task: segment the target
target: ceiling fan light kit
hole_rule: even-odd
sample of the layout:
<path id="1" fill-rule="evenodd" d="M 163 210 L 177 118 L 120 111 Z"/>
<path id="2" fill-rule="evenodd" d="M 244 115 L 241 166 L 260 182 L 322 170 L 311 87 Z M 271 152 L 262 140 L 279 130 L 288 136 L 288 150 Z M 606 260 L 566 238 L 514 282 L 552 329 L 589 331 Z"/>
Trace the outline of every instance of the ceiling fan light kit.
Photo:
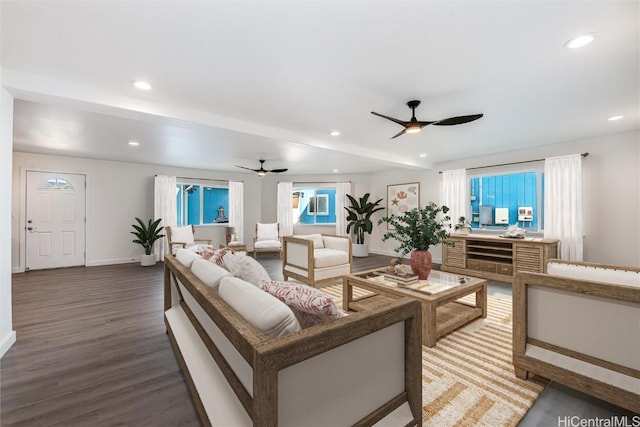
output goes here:
<path id="1" fill-rule="evenodd" d="M 265 160 L 260 159 L 262 160 L 259 160 L 260 164 L 260 168 L 258 169 L 247 168 L 247 167 L 236 165 L 236 167 L 256 172 L 258 177 L 263 177 L 268 173 L 280 173 L 285 172 L 289 169 L 285 168 L 269 170 L 264 169 L 264 164 Z"/>
<path id="2" fill-rule="evenodd" d="M 446 119 L 435 121 L 418 121 L 415 116 L 415 110 L 420 104 L 420 100 L 412 100 L 407 102 L 407 106 L 412 110 L 412 116 L 410 121 L 405 121 L 377 113 L 372 111 L 371 113 L 375 115 L 397 123 L 404 127 L 402 131 L 390 138 L 393 139 L 405 133 L 417 133 L 421 131 L 423 127 L 428 125 L 445 126 L 449 126 L 467 123 L 483 117 L 483 114 L 479 114 L 451 117 Z"/>

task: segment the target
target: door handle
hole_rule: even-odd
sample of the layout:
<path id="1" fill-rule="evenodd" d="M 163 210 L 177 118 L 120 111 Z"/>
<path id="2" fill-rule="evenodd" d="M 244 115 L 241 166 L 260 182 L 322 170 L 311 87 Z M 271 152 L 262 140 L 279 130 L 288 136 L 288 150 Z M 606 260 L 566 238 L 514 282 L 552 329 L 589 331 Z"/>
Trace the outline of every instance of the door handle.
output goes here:
<path id="1" fill-rule="evenodd" d="M 33 231 L 37 229 L 33 227 L 28 226 L 30 227 L 27 227 L 28 232 L 29 231 Z"/>

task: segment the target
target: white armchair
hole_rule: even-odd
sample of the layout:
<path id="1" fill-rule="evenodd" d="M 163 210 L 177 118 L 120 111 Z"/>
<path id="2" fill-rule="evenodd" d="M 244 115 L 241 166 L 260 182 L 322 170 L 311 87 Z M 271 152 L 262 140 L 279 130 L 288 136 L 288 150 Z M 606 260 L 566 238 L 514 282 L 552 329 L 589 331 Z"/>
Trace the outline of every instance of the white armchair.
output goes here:
<path id="1" fill-rule="evenodd" d="M 284 244 L 283 253 L 283 274 L 285 281 L 290 277 L 313 286 L 325 282 L 331 281 L 341 276 L 352 273 L 352 243 L 349 237 L 315 234 L 303 236 L 286 236 L 282 239 Z"/>
<path id="2" fill-rule="evenodd" d="M 176 254 L 177 250 L 182 248 L 187 249 L 193 248 L 198 244 L 211 244 L 211 240 L 207 239 L 195 239 L 195 229 L 193 225 L 188 225 L 186 226 L 165 226 L 165 231 L 169 249 L 172 254 Z"/>
<path id="3" fill-rule="evenodd" d="M 279 256 L 281 255 L 282 247 L 282 243 L 279 236 L 279 223 L 272 223 L 266 224 L 260 223 L 256 223 L 256 237 L 254 238 L 253 253 L 255 259 L 258 253 L 275 253 Z"/>

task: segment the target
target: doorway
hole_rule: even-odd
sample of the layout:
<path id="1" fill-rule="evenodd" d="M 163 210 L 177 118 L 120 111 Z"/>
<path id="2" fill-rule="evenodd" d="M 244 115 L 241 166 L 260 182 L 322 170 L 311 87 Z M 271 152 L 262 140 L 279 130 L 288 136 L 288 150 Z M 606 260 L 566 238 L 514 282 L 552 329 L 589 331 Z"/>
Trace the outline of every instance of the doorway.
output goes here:
<path id="1" fill-rule="evenodd" d="M 86 176 L 79 174 L 31 171 L 26 171 L 25 228 L 25 271 L 32 270 L 85 265 L 85 247 L 86 219 L 85 214 L 86 184 Z"/>

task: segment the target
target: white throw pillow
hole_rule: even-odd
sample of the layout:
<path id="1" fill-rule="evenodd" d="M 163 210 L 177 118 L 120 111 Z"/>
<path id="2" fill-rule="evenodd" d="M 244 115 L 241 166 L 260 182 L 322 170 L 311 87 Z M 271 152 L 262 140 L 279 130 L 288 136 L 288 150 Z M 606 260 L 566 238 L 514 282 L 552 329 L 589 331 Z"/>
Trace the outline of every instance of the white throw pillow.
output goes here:
<path id="1" fill-rule="evenodd" d="M 262 289 L 280 300 L 289 306 L 295 315 L 300 325 L 303 329 L 309 327 L 325 323 L 346 316 L 337 307 L 329 295 L 313 287 L 291 282 L 265 281 L 261 284 Z"/>
<path id="2" fill-rule="evenodd" d="M 176 259 L 186 267 L 191 269 L 192 263 L 196 260 L 201 259 L 203 257 L 193 251 L 185 249 L 179 249 L 176 254 Z"/>
<path id="3" fill-rule="evenodd" d="M 314 246 L 315 249 L 324 248 L 324 242 L 321 234 L 312 234 L 308 235 L 304 235 L 294 236 L 301 238 L 314 241 L 313 242 Z"/>
<path id="4" fill-rule="evenodd" d="M 278 223 L 274 223 L 266 224 L 258 223 L 257 228 L 257 241 L 266 240 L 278 240 Z"/>
<path id="5" fill-rule="evenodd" d="M 223 277 L 231 276 L 230 272 L 212 262 L 202 259 L 193 262 L 191 269 L 192 273 L 206 284 L 206 285 L 214 290 L 217 290 Z"/>
<path id="6" fill-rule="evenodd" d="M 267 272 L 261 264 L 251 257 L 241 254 L 231 254 L 227 253 L 223 258 L 225 266 L 233 276 L 237 277 L 250 283 L 259 288 L 264 280 L 271 280 Z"/>
<path id="7" fill-rule="evenodd" d="M 172 242 L 180 242 L 188 244 L 186 245 L 191 245 L 195 243 L 191 225 L 187 225 L 189 226 L 171 227 L 171 238 Z"/>
<path id="8" fill-rule="evenodd" d="M 238 278 L 226 277 L 221 280 L 219 291 L 219 296 L 232 307 L 246 320 L 268 338 L 278 337 L 302 330 L 293 312 L 286 304 L 255 286 Z"/>

